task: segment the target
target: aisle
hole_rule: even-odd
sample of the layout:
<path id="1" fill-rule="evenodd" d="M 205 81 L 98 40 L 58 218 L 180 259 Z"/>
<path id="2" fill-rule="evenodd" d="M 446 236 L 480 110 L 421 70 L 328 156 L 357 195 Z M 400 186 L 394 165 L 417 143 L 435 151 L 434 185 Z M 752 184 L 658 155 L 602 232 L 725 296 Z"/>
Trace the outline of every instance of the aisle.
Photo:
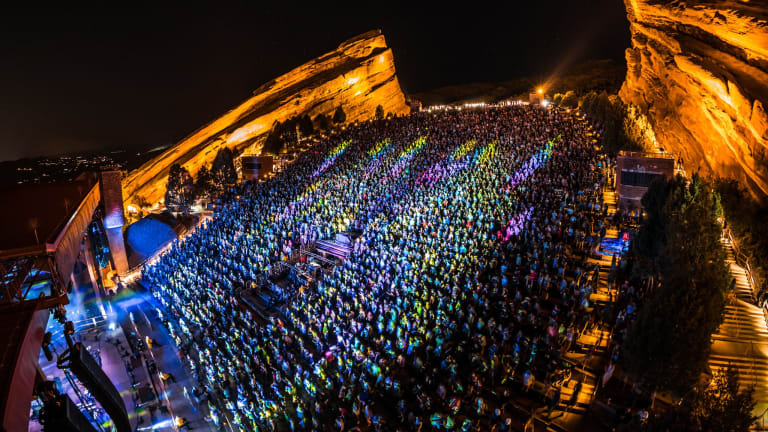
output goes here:
<path id="1" fill-rule="evenodd" d="M 590 330 L 584 331 L 566 356 L 571 362 L 578 363 L 582 367 L 575 368 L 573 378 L 562 387 L 561 403 L 558 408 L 559 413 L 552 415 L 552 421 L 547 426 L 548 431 L 558 431 L 576 430 L 593 427 L 594 418 L 587 413 L 592 402 L 597 381 L 609 354 L 607 350 L 612 336 L 610 328 L 600 325 Z M 590 296 L 590 301 L 593 307 L 603 307 L 609 303 L 613 303 L 617 297 L 617 290 L 609 287 L 609 276 L 614 255 L 619 258 L 618 253 L 611 247 L 601 247 L 599 251 L 599 257 L 591 257 L 586 261 L 591 265 L 599 264 L 598 284 Z M 608 206 L 608 221 L 617 209 L 617 203 L 615 191 L 606 187 L 603 191 L 603 205 Z M 620 233 L 615 227 L 608 227 L 603 243 L 613 243 L 618 241 Z M 579 379 L 583 382 L 575 405 L 569 406 L 564 402 L 570 400 Z"/>

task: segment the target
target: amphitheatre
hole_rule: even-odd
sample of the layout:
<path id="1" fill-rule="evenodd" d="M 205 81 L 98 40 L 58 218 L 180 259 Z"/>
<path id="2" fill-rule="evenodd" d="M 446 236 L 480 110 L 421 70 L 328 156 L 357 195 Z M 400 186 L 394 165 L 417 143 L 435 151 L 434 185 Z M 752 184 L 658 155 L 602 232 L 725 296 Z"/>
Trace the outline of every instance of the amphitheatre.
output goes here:
<path id="1" fill-rule="evenodd" d="M 462 99 L 428 105 L 400 88 L 394 54 L 381 30 L 368 31 L 256 88 L 248 98 L 120 177 L 122 208 L 133 226 L 125 230 L 131 265 L 116 271 L 106 299 L 113 314 L 107 339 L 116 351 L 120 381 L 110 376 L 116 398 L 128 401 L 116 430 L 324 431 L 446 431 L 763 430 L 768 408 L 768 298 L 765 227 L 768 176 L 768 10 L 757 1 L 678 1 L 624 0 L 631 39 L 614 91 L 598 88 L 594 74 L 546 77 L 516 93 L 501 85 L 472 87 Z M 111 214 L 105 197 L 103 224 L 109 230 Z"/>

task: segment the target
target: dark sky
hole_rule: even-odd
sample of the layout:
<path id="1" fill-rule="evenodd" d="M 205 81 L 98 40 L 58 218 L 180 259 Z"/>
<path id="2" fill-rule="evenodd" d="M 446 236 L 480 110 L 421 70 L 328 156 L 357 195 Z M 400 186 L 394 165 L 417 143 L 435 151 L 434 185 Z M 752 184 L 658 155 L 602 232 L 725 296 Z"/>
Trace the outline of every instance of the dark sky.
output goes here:
<path id="1" fill-rule="evenodd" d="M 305 9 L 288 0 L 273 3 L 288 5 L 266 9 L 258 2 L 200 7 L 125 9 L 99 9 L 45 8 L 20 10 L 0 8 L 0 160 L 84 150 L 109 149 L 145 149 L 174 142 L 246 99 L 257 86 L 335 47 L 345 39 L 371 29 L 381 28 L 393 52 L 400 82 L 405 92 L 417 92 L 446 85 L 480 81 L 500 81 L 526 75 L 550 73 L 560 63 L 577 63 L 585 59 L 612 58 L 623 62 L 623 51 L 629 44 L 628 26 L 622 0 L 551 0 L 509 1 L 504 8 L 467 1 L 460 8 L 444 5 L 427 8 L 386 7 L 387 2 L 360 2 L 380 8 Z M 103 2 L 107 4 L 134 5 L 126 2 Z"/>

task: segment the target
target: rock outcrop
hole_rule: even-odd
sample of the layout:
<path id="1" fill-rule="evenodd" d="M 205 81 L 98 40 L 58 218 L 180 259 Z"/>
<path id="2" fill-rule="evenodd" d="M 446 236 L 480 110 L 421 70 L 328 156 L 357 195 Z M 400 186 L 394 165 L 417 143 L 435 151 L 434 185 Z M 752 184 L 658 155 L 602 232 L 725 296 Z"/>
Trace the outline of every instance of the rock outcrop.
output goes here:
<path id="1" fill-rule="evenodd" d="M 680 155 L 688 172 L 696 171 L 737 179 L 756 196 L 764 198 L 768 193 L 768 68 L 768 9 L 764 0 L 689 0 L 685 1 L 625 0 L 632 37 L 632 47 L 626 51 L 628 72 L 619 96 L 626 102 L 637 105 L 650 119 L 660 144 L 666 150 Z"/>
<path id="2" fill-rule="evenodd" d="M 377 105 L 381 105 L 386 113 L 403 114 L 410 111 L 396 76 L 392 52 L 380 31 L 376 30 L 358 36 L 344 42 L 335 50 L 313 60 L 259 87 L 248 100 L 193 133 L 127 175 L 122 182 L 126 206 L 138 207 L 141 202 L 152 204 L 159 202 L 164 196 L 168 173 L 171 165 L 178 162 L 194 175 L 205 164 L 210 164 L 221 147 L 228 146 L 237 154 L 252 146 L 257 147 L 262 144 L 275 121 L 282 122 L 294 116 L 308 114 L 313 118 L 321 113 L 331 116 L 339 104 L 345 110 L 347 123 L 374 117 Z"/>

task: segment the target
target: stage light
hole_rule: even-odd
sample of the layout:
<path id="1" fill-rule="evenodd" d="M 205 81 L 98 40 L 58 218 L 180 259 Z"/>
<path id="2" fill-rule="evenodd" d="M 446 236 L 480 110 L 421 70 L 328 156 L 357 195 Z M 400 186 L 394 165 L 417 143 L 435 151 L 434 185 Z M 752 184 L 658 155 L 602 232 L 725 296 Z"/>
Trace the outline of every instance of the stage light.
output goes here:
<path id="1" fill-rule="evenodd" d="M 543 94 L 543 88 L 538 88 L 537 92 L 539 95 Z"/>

